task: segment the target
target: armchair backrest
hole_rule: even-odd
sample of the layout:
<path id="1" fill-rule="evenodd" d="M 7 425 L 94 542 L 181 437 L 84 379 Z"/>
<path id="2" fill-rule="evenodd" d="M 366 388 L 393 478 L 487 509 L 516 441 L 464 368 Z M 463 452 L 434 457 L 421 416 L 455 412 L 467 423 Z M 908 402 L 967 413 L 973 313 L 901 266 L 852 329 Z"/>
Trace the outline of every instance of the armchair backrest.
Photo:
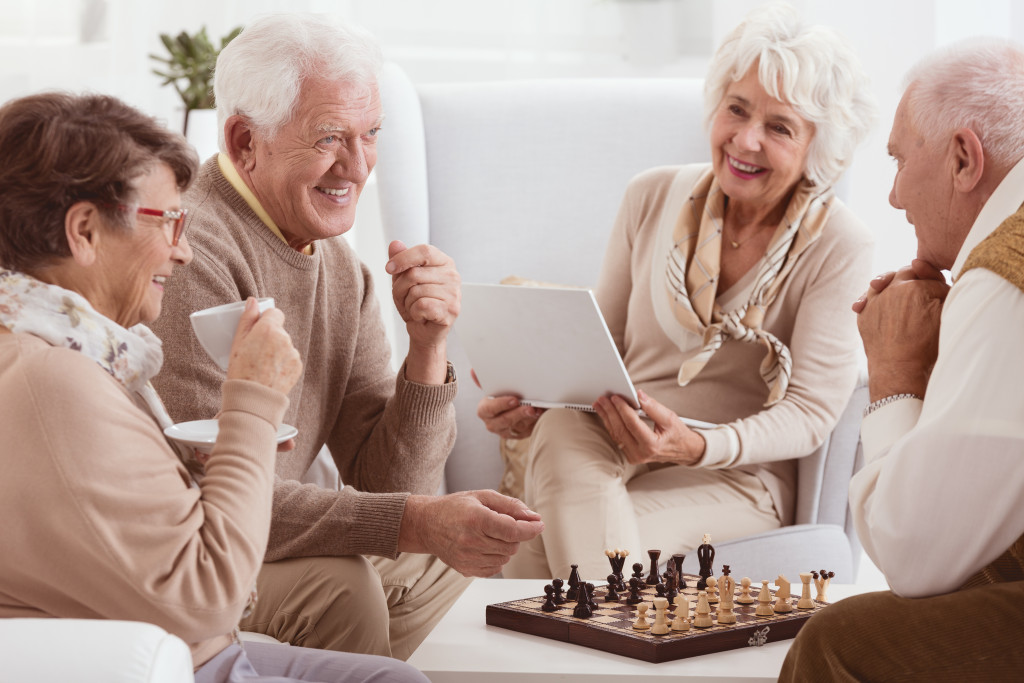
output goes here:
<path id="1" fill-rule="evenodd" d="M 509 275 L 569 285 L 595 285 L 608 236 L 628 179 L 652 166 L 710 160 L 710 147 L 703 125 L 702 81 L 694 79 L 636 79 L 542 80 L 414 86 L 398 67 L 389 63 L 380 83 L 386 121 L 376 171 L 385 239 L 401 239 L 408 244 L 431 243 L 453 257 L 465 282 L 497 282 Z M 825 445 L 799 463 L 797 524 L 835 524 L 853 533 L 847 518 L 847 487 L 858 453 L 860 412 L 866 400 L 866 389 L 860 388 Z M 497 437 L 487 432 L 476 416 L 476 405 L 483 393 L 469 379 L 470 367 L 455 334 L 450 340 L 449 355 L 461 379 L 457 400 L 458 436 L 445 473 L 448 491 L 497 487 L 503 472 Z M 404 335 L 399 334 L 394 353 L 405 356 Z"/>
<path id="2" fill-rule="evenodd" d="M 381 93 L 386 119 L 380 142 L 376 173 L 386 240 L 401 239 L 409 245 L 430 242 L 454 258 L 464 282 L 497 282 L 510 275 L 570 285 L 595 285 L 607 239 L 628 180 L 638 172 L 657 165 L 687 163 L 711 159 L 703 124 L 702 80 L 693 79 L 603 79 L 539 80 L 414 86 L 398 66 L 389 63 L 381 79 Z M 482 395 L 469 378 L 470 367 L 455 338 L 448 352 L 460 375 L 460 394 L 456 401 L 459 435 L 449 460 L 446 479 L 449 491 L 497 486 L 502 473 L 497 438 L 487 433 L 475 416 L 475 406 Z M 398 335 L 394 354 L 405 356 L 403 335 Z"/>

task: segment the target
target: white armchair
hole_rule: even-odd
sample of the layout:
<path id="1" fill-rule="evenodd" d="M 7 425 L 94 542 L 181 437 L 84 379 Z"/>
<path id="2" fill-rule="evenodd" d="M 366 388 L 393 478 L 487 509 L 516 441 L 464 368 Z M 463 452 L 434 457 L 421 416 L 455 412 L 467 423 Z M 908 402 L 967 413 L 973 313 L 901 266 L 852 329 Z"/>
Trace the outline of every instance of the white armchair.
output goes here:
<path id="1" fill-rule="evenodd" d="M 68 619 L 26 619 L 0 619 L 0 680 L 14 682 L 55 683 L 194 683 L 192 659 L 188 646 L 179 638 L 152 624 L 124 621 Z"/>
<path id="2" fill-rule="evenodd" d="M 465 282 L 497 282 L 509 275 L 570 285 L 592 286 L 596 281 L 608 235 L 628 179 L 651 166 L 709 160 L 710 150 L 703 126 L 702 81 L 693 79 L 640 79 L 542 80 L 414 86 L 400 68 L 389 63 L 382 77 L 381 90 L 387 131 L 381 136 L 376 174 L 385 239 L 434 244 L 454 258 Z M 847 511 L 847 485 L 858 461 L 860 412 L 867 400 L 865 387 L 860 386 L 826 445 L 800 462 L 796 524 L 768 534 L 716 544 L 719 556 L 752 576 L 794 575 L 812 568 L 833 570 L 845 581 L 853 582 L 859 548 Z M 456 405 L 459 435 L 445 471 L 448 491 L 497 487 L 504 471 L 497 437 L 487 432 L 474 413 L 482 394 L 469 379 L 470 366 L 454 334 L 448 351 L 461 379 Z M 405 356 L 400 334 L 394 353 Z"/>

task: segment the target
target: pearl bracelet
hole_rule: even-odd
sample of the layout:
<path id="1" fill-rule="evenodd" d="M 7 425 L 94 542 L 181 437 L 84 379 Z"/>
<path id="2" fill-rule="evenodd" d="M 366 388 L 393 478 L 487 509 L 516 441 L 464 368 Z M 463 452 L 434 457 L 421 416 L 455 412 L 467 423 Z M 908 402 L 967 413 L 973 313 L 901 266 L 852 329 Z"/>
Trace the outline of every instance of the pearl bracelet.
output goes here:
<path id="1" fill-rule="evenodd" d="M 891 395 L 873 402 L 866 406 L 863 412 L 863 417 L 866 417 L 876 410 L 886 405 L 902 399 L 914 399 L 923 400 L 922 397 L 911 393 L 900 393 L 902 394 Z"/>

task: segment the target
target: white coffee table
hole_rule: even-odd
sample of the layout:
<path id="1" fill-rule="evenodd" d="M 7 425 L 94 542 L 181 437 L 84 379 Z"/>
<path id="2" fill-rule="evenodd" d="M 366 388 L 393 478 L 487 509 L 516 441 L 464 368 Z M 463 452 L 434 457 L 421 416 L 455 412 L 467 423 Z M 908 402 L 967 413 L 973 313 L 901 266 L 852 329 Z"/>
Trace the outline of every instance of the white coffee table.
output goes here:
<path id="1" fill-rule="evenodd" d="M 776 682 L 791 640 L 655 664 L 576 645 L 520 633 L 485 624 L 485 605 L 543 594 L 543 580 L 476 579 L 408 661 L 436 683 L 509 683 L 523 681 L 534 683 L 582 681 L 604 683 L 657 680 L 671 677 L 684 678 L 687 682 L 720 683 L 727 681 Z M 865 590 L 855 586 L 834 584 L 829 587 L 829 600 L 834 601 Z"/>

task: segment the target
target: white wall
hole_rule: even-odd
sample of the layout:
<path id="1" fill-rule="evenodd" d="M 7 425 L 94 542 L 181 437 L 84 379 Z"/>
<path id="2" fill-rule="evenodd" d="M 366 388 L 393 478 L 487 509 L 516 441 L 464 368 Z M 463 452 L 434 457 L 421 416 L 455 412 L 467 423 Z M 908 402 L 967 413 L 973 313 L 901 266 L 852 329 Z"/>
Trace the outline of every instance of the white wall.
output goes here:
<path id="1" fill-rule="evenodd" d="M 758 0 L 522 0 L 510 2 L 488 0 L 76 0 L 0 0 L 0 100 L 48 88 L 110 92 L 180 128 L 182 115 L 174 91 L 160 87 L 147 54 L 163 51 L 156 35 L 206 27 L 215 38 L 257 14 L 272 11 L 307 11 L 335 13 L 365 25 L 380 38 L 387 58 L 402 64 L 415 82 L 574 77 L 702 76 L 713 47 Z M 849 204 L 877 234 L 876 271 L 896 267 L 914 256 L 914 236 L 901 214 L 888 207 L 887 197 L 894 169 L 884 150 L 903 72 L 920 56 L 939 45 L 977 33 L 1024 40 L 1024 7 L 1009 0 L 862 0 L 853 3 L 828 0 L 791 0 L 809 20 L 837 27 L 860 54 L 871 77 L 881 110 L 879 123 L 849 172 Z M 382 257 L 371 233 L 376 209 L 367 205 L 356 228 L 356 243 L 368 245 L 371 266 Z M 624 11 L 643 14 L 639 48 L 625 37 L 632 20 Z"/>

